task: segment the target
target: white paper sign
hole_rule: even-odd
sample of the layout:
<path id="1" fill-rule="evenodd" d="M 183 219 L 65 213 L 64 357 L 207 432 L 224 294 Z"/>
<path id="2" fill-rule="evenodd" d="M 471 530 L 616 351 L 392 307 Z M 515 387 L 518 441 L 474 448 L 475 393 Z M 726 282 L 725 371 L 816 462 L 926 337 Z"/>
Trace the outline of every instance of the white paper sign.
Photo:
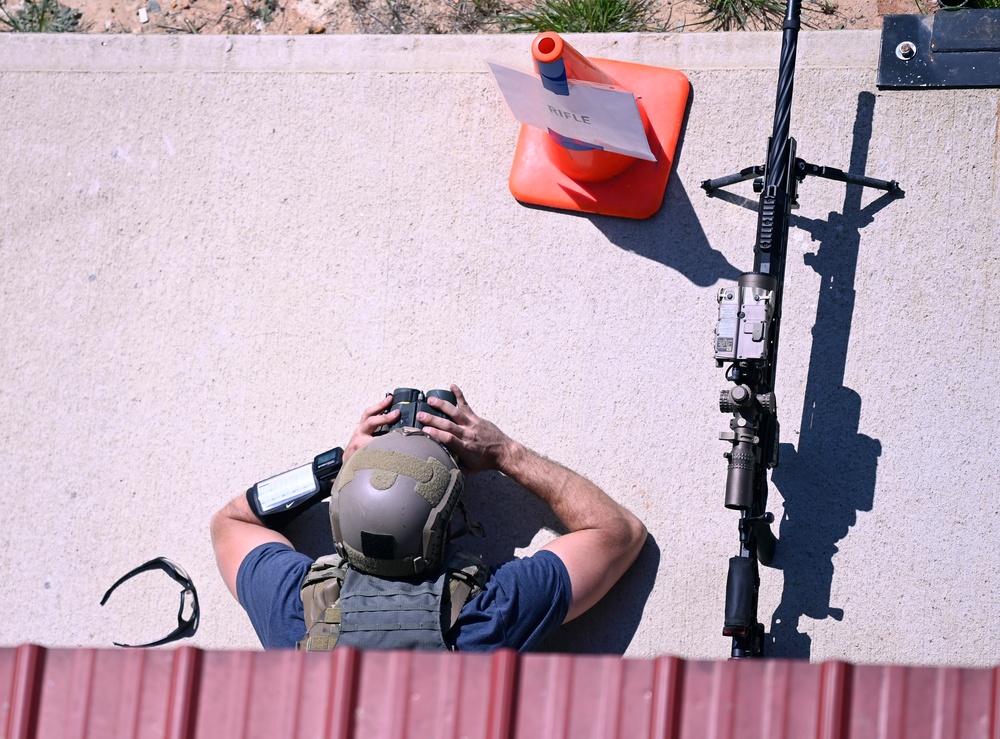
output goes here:
<path id="1" fill-rule="evenodd" d="M 569 95 L 558 95 L 544 88 L 539 75 L 524 72 L 491 62 L 487 62 L 510 112 L 518 122 L 544 130 L 550 129 L 563 136 L 592 144 L 606 150 L 650 161 L 656 161 L 649 147 L 634 95 L 621 88 L 568 79 Z"/>

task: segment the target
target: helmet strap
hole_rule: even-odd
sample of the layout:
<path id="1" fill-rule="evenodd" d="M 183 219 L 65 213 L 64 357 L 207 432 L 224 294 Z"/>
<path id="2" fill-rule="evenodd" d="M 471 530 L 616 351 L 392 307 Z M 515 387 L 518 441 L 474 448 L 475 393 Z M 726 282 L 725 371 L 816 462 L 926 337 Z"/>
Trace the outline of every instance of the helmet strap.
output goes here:
<path id="1" fill-rule="evenodd" d="M 454 532 L 451 538 L 458 538 L 466 534 L 471 534 L 478 538 L 484 538 L 486 534 L 482 525 L 471 517 L 463 501 L 459 499 L 457 506 L 463 517 L 464 524 Z"/>

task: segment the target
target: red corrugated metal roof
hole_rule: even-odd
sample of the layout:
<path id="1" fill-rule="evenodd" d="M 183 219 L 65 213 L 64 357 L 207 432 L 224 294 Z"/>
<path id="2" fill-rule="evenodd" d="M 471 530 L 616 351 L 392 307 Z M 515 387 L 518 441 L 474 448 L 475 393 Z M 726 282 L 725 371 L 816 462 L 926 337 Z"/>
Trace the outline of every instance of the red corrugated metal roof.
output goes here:
<path id="1" fill-rule="evenodd" d="M 339 650 L 331 654 L 204 651 L 190 647 L 168 650 L 51 649 L 27 645 L 0 649 L 0 726 L 2 739 L 265 738 L 381 739 L 538 738 L 806 739 L 1000 739 L 1000 670 L 856 665 L 837 662 L 818 664 L 777 660 L 703 662 L 664 657 L 653 660 L 634 660 L 608 656 L 520 655 L 504 651 L 489 655 Z"/>

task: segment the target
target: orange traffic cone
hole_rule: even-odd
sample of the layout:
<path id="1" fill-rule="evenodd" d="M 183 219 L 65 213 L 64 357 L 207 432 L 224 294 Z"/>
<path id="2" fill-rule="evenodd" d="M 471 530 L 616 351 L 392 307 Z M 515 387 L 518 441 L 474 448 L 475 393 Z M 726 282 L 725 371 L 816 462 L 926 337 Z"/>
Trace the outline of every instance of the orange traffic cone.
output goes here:
<path id="1" fill-rule="evenodd" d="M 544 87 L 558 94 L 569 95 L 569 83 L 574 80 L 615 86 L 632 92 L 637 97 L 637 106 L 655 162 L 604 150 L 600 147 L 522 124 L 509 181 L 510 189 L 517 201 L 554 208 L 634 218 L 649 218 L 661 207 L 686 109 L 690 86 L 686 76 L 680 71 L 616 61 L 586 58 L 554 32 L 538 34 L 532 44 L 533 61 Z"/>

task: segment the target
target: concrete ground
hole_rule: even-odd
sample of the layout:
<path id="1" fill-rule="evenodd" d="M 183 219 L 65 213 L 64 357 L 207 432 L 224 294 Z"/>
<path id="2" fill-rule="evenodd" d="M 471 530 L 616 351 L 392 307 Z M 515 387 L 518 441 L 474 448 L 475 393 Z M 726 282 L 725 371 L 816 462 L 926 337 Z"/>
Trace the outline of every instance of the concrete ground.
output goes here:
<path id="1" fill-rule="evenodd" d="M 692 82 L 692 103 L 662 209 L 648 221 L 633 221 L 528 208 L 512 199 L 506 184 L 517 132 L 484 65 L 487 58 L 528 70 L 530 37 L 283 37 L 0 36 L 0 250 L 4 271 L 0 303 L 0 517 L 3 533 L 0 643 L 97 647 L 157 637 L 174 628 L 178 587 L 161 573 L 145 574 L 99 606 L 103 591 L 130 568 L 160 554 L 183 564 L 198 587 L 202 611 L 194 646 L 254 649 L 253 630 L 217 574 L 208 535 L 210 514 L 249 485 L 346 441 L 363 409 L 395 387 L 461 385 L 475 410 L 533 448 L 587 475 L 644 518 L 652 537 L 635 568 L 605 602 L 558 634 L 549 649 L 724 659 L 730 647 L 721 634 L 727 559 L 737 550 L 736 514 L 723 508 L 725 469 L 717 395 L 727 384 L 711 358 L 717 289 L 751 267 L 755 220 L 748 183 L 717 199 L 705 196 L 698 183 L 762 161 L 773 112 L 779 34 L 567 37 L 585 55 L 681 69 Z M 1000 608 L 998 467 L 1000 406 L 987 396 L 1000 355 L 995 295 L 1000 285 L 1000 93 L 996 90 L 878 91 L 879 32 L 802 32 L 791 124 L 806 160 L 901 182 L 903 200 L 816 178 L 803 183 L 790 237 L 778 387 L 783 446 L 770 494 L 781 541 L 774 567 L 761 572 L 761 611 L 774 655 L 822 660 L 980 666 L 1000 663 L 994 616 Z M 506 479 L 488 475 L 470 484 L 468 503 L 490 532 L 482 550 L 495 562 L 530 550 L 551 535 L 552 515 Z M 318 554 L 330 545 L 322 509 L 294 531 L 302 547 Z"/>

